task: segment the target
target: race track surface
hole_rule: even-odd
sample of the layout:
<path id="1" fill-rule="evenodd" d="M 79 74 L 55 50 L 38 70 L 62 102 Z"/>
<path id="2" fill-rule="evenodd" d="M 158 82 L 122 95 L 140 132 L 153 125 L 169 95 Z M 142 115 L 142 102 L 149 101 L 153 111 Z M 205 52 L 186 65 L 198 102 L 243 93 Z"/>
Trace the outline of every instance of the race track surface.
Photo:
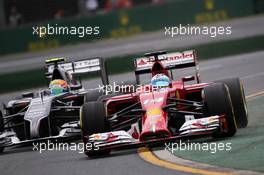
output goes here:
<path id="1" fill-rule="evenodd" d="M 136 149 L 120 152 L 116 152 L 105 158 L 91 159 L 87 158 L 84 154 L 80 154 L 74 151 L 46 151 L 41 154 L 36 151 L 32 151 L 32 147 L 22 147 L 24 148 L 6 149 L 4 153 L 0 155 L 0 170 L 2 175 L 33 174 L 43 175 L 50 174 L 62 175 L 69 174 L 76 174 L 85 175 L 89 174 L 93 175 L 95 174 L 106 175 L 125 175 L 129 174 L 134 175 L 144 175 L 149 174 L 153 175 L 172 174 L 187 174 L 155 166 L 146 162 L 139 157 Z M 236 76 L 240 77 L 244 83 L 246 95 L 259 91 L 264 89 L 264 51 L 259 52 L 227 57 L 205 61 L 200 63 L 202 81 L 212 81 L 218 79 Z M 111 81 L 115 80 L 122 81 L 134 78 L 132 73 L 127 73 L 125 74 L 112 76 Z M 1 94 L 0 98 L 0 102 L 6 102 L 6 100 L 13 98 L 19 94 L 15 93 L 11 93 L 9 94 Z M 95 79 L 90 81 L 85 82 L 85 86 L 93 85 L 99 82 Z M 178 76 L 182 74 L 177 72 Z"/>

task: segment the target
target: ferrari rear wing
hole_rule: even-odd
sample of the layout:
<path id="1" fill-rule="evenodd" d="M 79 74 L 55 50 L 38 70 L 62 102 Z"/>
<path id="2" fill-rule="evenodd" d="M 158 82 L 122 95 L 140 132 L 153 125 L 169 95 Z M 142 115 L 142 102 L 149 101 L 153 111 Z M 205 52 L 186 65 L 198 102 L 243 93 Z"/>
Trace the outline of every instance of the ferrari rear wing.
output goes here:
<path id="1" fill-rule="evenodd" d="M 189 67 L 196 66 L 196 54 L 194 50 L 188 50 L 190 51 L 178 52 L 169 53 L 163 52 L 159 52 L 144 54 L 148 56 L 145 57 L 137 58 L 134 60 L 135 67 L 136 69 L 135 70 L 138 74 L 143 73 L 149 73 L 155 60 L 155 56 L 157 56 L 157 61 L 160 61 L 166 69 L 173 69 Z"/>
<path id="2" fill-rule="evenodd" d="M 145 57 L 142 57 L 134 59 L 135 72 L 136 76 L 141 75 L 139 74 L 151 73 L 152 65 L 153 65 L 155 61 L 157 61 L 161 62 L 164 67 L 168 70 L 184 68 L 191 67 L 195 67 L 196 71 L 197 80 L 199 81 L 199 69 L 197 63 L 196 53 L 195 50 L 187 50 L 189 51 L 179 52 L 168 53 L 164 52 L 159 52 L 149 53 L 145 54 Z"/>
<path id="3" fill-rule="evenodd" d="M 104 84 L 108 84 L 108 77 L 105 65 L 105 63 L 104 59 L 100 58 L 96 58 L 80 60 L 69 62 L 62 62 L 62 59 L 59 59 L 59 61 L 56 61 L 57 59 L 54 61 L 54 57 L 50 62 L 50 60 L 46 60 L 47 68 L 46 66 L 48 75 L 49 74 L 52 74 L 53 71 L 56 66 L 63 69 L 70 74 L 74 76 L 93 72 L 100 72 Z"/>

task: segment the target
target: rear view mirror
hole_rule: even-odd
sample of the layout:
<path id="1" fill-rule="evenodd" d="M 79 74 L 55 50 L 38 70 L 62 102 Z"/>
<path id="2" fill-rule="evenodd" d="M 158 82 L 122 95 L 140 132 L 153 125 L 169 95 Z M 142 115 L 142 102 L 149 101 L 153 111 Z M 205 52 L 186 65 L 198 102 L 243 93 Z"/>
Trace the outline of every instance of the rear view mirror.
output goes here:
<path id="1" fill-rule="evenodd" d="M 72 85 L 70 86 L 70 90 L 75 91 L 73 90 L 78 90 L 82 88 L 82 85 L 80 84 L 76 84 L 78 85 Z"/>
<path id="2" fill-rule="evenodd" d="M 22 97 L 25 98 L 33 98 L 34 97 L 34 93 L 32 92 L 24 92 L 26 93 L 22 93 Z"/>

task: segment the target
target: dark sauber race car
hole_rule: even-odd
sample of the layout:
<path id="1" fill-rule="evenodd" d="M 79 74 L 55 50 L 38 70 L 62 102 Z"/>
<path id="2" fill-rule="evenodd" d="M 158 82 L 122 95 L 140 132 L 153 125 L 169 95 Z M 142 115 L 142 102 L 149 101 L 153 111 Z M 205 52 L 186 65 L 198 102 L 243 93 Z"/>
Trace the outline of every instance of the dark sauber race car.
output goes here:
<path id="1" fill-rule="evenodd" d="M 231 78 L 209 83 L 200 83 L 199 70 L 197 63 L 195 51 L 191 50 L 189 51 L 172 53 L 160 52 L 147 54 L 142 58 L 135 59 L 135 72 L 137 81 L 140 85 L 140 74 L 151 73 L 152 78 L 151 83 L 138 88 L 135 92 L 127 94 L 114 96 L 114 95 L 100 97 L 97 101 L 85 103 L 82 107 L 81 112 L 81 125 L 83 142 L 88 145 L 86 148 L 86 154 L 91 157 L 109 154 L 111 150 L 118 150 L 128 148 L 133 148 L 143 146 L 150 146 L 170 141 L 178 141 L 181 139 L 187 139 L 201 137 L 211 137 L 218 138 L 234 136 L 238 128 L 246 127 L 248 122 L 247 115 L 247 110 L 243 88 L 239 78 Z M 173 74 L 171 70 L 195 66 L 195 75 L 184 77 L 177 81 L 173 81 Z M 190 83 L 196 80 L 196 83 Z"/>
<path id="2" fill-rule="evenodd" d="M 85 102 L 97 100 L 99 94 L 98 90 L 89 91 L 82 88 L 81 83 L 76 81 L 73 77 L 82 74 L 93 72 L 100 72 L 103 85 L 108 85 L 108 79 L 103 59 L 98 58 L 83 60 L 72 62 L 67 62 L 62 58 L 53 58 L 46 61 L 46 72 L 45 74 L 49 85 L 49 89 L 45 89 L 35 93 L 25 93 L 19 98 L 15 100 L 9 101 L 7 105 L 4 105 L 5 114 L 4 117 L 0 110 L 0 151 L 2 152 L 5 147 L 30 143 L 32 142 L 56 139 L 57 140 L 65 140 L 80 137 L 79 114 L 80 107 Z"/>

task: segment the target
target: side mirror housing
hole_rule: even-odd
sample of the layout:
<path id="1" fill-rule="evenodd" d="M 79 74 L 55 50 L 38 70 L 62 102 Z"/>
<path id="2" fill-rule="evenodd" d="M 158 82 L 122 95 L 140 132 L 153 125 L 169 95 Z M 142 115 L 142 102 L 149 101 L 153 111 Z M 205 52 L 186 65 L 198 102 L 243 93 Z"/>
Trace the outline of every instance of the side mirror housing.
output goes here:
<path id="1" fill-rule="evenodd" d="M 25 98 L 33 98 L 34 97 L 34 93 L 32 92 L 24 92 L 26 93 L 22 93 L 22 97 Z"/>
<path id="2" fill-rule="evenodd" d="M 82 88 L 82 85 L 80 84 L 76 84 L 78 85 L 72 85 L 70 86 L 70 90 L 75 91 L 73 90 L 78 90 Z"/>
<path id="3" fill-rule="evenodd" d="M 187 77 L 183 77 L 182 80 L 184 82 L 191 81 L 195 80 L 195 77 L 193 76 L 185 76 Z"/>

